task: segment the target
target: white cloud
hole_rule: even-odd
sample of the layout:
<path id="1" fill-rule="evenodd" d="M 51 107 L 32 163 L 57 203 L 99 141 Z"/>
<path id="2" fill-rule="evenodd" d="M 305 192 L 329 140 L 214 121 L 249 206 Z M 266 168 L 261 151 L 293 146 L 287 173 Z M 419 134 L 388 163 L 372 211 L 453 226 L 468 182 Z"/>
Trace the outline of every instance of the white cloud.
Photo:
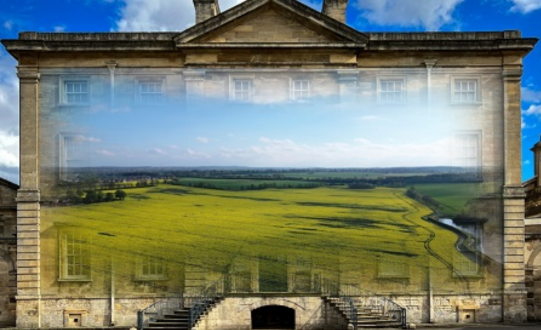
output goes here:
<path id="1" fill-rule="evenodd" d="M 11 30 L 12 30 L 14 23 L 13 25 L 13 21 L 9 20 L 5 22 L 4 23 L 3 25 L 5 29 L 10 31 Z"/>
<path id="2" fill-rule="evenodd" d="M 372 23 L 383 25 L 395 25 L 407 27 L 421 27 L 430 30 L 437 30 L 447 24 L 454 23 L 453 13 L 455 9 L 463 0 L 357 0 L 354 5 L 365 12 L 361 15 Z"/>
<path id="3" fill-rule="evenodd" d="M 541 9 L 541 0 L 512 0 L 513 4 L 514 4 L 512 8 L 511 7 L 511 11 L 515 12 L 519 12 L 525 14 L 529 13 L 536 10 Z"/>
<path id="4" fill-rule="evenodd" d="M 210 142 L 210 139 L 206 137 L 197 137 L 196 139 L 198 142 L 206 144 Z"/>
<path id="5" fill-rule="evenodd" d="M 123 0 L 124 6 L 121 10 L 121 18 L 117 21 L 115 30 L 122 31 L 178 31 L 183 30 L 191 26 L 195 23 L 195 13 L 193 1 L 183 0 Z M 223 0 L 219 2 L 221 11 L 225 11 L 231 7 L 245 1 L 243 0 Z"/>
<path id="6" fill-rule="evenodd" d="M 528 109 L 522 111 L 523 115 L 529 116 L 530 115 L 541 115 L 541 104 L 535 105 L 536 104 L 531 104 Z"/>
<path id="7" fill-rule="evenodd" d="M 0 143 L 0 167 L 8 168 L 11 170 L 18 169 L 19 163 L 19 140 L 18 131 L 19 123 L 18 106 L 19 102 L 18 95 L 18 82 L 15 69 L 16 61 L 0 50 Z M 0 175 L 12 181 L 18 181 L 18 176 L 8 171 L 1 171 Z"/>
<path id="8" fill-rule="evenodd" d="M 96 153 L 103 156 L 115 156 L 116 154 L 108 150 L 104 149 L 99 149 L 94 151 L 96 152 Z"/>
<path id="9" fill-rule="evenodd" d="M 66 28 L 65 26 L 54 26 L 53 28 L 55 32 L 64 32 Z"/>
<path id="10" fill-rule="evenodd" d="M 381 143 L 362 138 L 349 142 L 337 142 L 317 144 L 303 144 L 290 139 L 272 139 L 262 136 L 257 143 L 248 148 L 242 148 L 234 149 L 222 148 L 219 157 L 233 159 L 242 164 L 252 166 L 314 166 L 337 167 L 346 166 L 371 167 L 414 166 L 424 166 L 451 165 L 450 155 L 447 151 L 450 145 L 450 139 L 441 139 L 419 144 L 411 143 Z"/>
<path id="11" fill-rule="evenodd" d="M 528 102 L 541 103 L 541 90 L 537 90 L 532 88 L 531 86 L 526 86 L 528 87 L 522 87 L 521 90 L 521 94 L 522 100 Z"/>
<path id="12" fill-rule="evenodd" d="M 0 130 L 0 166 L 15 167 L 19 166 L 19 140 L 18 136 L 12 132 L 6 132 Z"/>
<path id="13" fill-rule="evenodd" d="M 79 142 L 91 142 L 96 143 L 101 142 L 101 139 L 93 137 L 89 137 L 82 135 L 77 135 L 76 137 L 75 135 L 75 140 Z"/>
<path id="14" fill-rule="evenodd" d="M 522 163 L 526 165 L 532 164 L 531 163 L 531 161 L 530 160 L 526 160 Z"/>
<path id="15" fill-rule="evenodd" d="M 158 148 L 154 148 L 150 150 L 150 153 L 153 154 L 163 155 L 168 154 L 162 149 Z"/>

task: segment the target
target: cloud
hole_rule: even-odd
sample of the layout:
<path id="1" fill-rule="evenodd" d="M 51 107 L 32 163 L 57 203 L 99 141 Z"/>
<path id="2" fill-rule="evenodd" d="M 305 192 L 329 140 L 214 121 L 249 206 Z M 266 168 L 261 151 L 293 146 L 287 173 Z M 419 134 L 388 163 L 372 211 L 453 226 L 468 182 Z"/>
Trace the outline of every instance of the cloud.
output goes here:
<path id="1" fill-rule="evenodd" d="M 424 143 L 385 143 L 375 142 L 361 137 L 349 142 L 333 142 L 314 144 L 299 143 L 290 139 L 273 139 L 266 137 L 262 137 L 250 147 L 233 149 L 222 148 L 220 155 L 223 158 L 234 159 L 240 163 L 250 166 L 290 166 L 297 167 L 312 166 L 335 167 L 351 166 L 360 167 L 423 166 L 451 165 L 452 161 L 447 151 L 451 144 L 451 140 L 443 138 Z"/>
<path id="2" fill-rule="evenodd" d="M 536 90 L 531 87 L 532 86 L 528 86 L 526 87 L 522 87 L 521 90 L 521 94 L 522 100 L 528 102 L 541 103 L 541 90 Z"/>
<path id="3" fill-rule="evenodd" d="M 114 30 L 121 31 L 178 31 L 183 30 L 195 24 L 195 9 L 192 1 L 184 0 L 123 0 L 124 5 L 120 11 L 121 17 L 117 22 Z M 224 11 L 244 1 L 242 0 L 224 0 L 219 2 L 221 11 Z"/>
<path id="4" fill-rule="evenodd" d="M 10 31 L 11 30 L 12 30 L 14 24 L 13 21 L 9 20 L 7 21 L 5 21 L 3 25 L 5 29 Z"/>
<path id="5" fill-rule="evenodd" d="M 64 32 L 66 29 L 66 27 L 64 26 L 54 26 L 53 28 L 55 32 Z"/>
<path id="6" fill-rule="evenodd" d="M 210 142 L 210 139 L 206 137 L 198 137 L 195 139 L 199 142 L 206 144 Z"/>
<path id="7" fill-rule="evenodd" d="M 514 4 L 511 8 L 512 13 L 513 12 L 518 12 L 524 14 L 526 14 L 536 10 L 541 9 L 541 0 L 512 0 L 513 4 Z"/>
<path id="8" fill-rule="evenodd" d="M 13 132 L 0 131 L 0 166 L 15 167 L 19 166 L 19 137 Z"/>
<path id="9" fill-rule="evenodd" d="M 524 110 L 522 110 L 523 115 L 529 116 L 530 115 L 537 115 L 537 116 L 541 115 L 541 104 L 535 105 L 536 104 L 531 104 L 528 109 Z"/>
<path id="10" fill-rule="evenodd" d="M 531 163 L 531 161 L 530 160 L 526 160 L 522 163 L 526 165 L 532 164 Z"/>
<path id="11" fill-rule="evenodd" d="M 116 154 L 108 150 L 104 149 L 99 149 L 94 151 L 96 152 L 96 153 L 103 156 L 115 156 Z"/>
<path id="12" fill-rule="evenodd" d="M 150 150 L 151 155 L 152 154 L 163 155 L 168 154 L 162 149 L 158 148 L 154 148 Z"/>
<path id="13" fill-rule="evenodd" d="M 96 143 L 101 142 L 101 139 L 93 137 L 89 137 L 82 135 L 78 135 L 73 138 L 78 142 L 89 142 Z"/>
<path id="14" fill-rule="evenodd" d="M 463 0 L 356 0 L 355 5 L 357 8 L 363 11 L 362 16 L 367 19 L 370 23 L 381 25 L 396 25 L 406 27 L 421 27 L 430 30 L 438 30 L 443 26 L 449 24 L 454 23 L 453 13 L 456 8 Z"/>

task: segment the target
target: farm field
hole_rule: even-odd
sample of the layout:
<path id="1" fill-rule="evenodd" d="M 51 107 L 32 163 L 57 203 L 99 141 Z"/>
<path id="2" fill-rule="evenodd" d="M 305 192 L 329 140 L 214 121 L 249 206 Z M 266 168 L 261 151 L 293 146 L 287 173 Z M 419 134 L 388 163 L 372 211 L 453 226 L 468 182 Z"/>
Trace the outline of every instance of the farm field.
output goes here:
<path id="1" fill-rule="evenodd" d="M 481 186 L 477 183 L 438 183 L 434 184 L 419 184 L 415 185 L 415 189 L 422 194 L 430 196 L 440 203 L 441 207 L 441 213 L 446 216 L 452 216 L 457 214 L 464 210 L 468 201 L 482 195 L 483 193 Z"/>
<path id="2" fill-rule="evenodd" d="M 399 265 L 425 272 L 429 255 L 434 260 L 429 263 L 432 269 L 449 277 L 454 273 L 449 269 L 456 263 L 470 262 L 455 250 L 458 234 L 421 219 L 432 212 L 428 208 L 404 196 L 405 189 L 381 188 L 366 190 L 355 190 L 336 187 L 322 187 L 310 189 L 270 189 L 250 191 L 228 191 L 159 184 L 152 187 L 130 189 L 125 200 L 105 203 L 47 208 L 42 213 L 42 230 L 52 234 L 56 229 L 74 228 L 90 237 L 93 258 L 107 262 L 111 256 L 118 258 L 116 272 L 129 274 L 132 261 L 139 256 L 152 256 L 175 266 L 187 267 L 196 265 L 210 271 L 221 272 L 229 268 L 235 259 L 296 257 L 311 260 L 326 272 L 341 272 L 345 269 L 352 280 L 381 263 Z"/>

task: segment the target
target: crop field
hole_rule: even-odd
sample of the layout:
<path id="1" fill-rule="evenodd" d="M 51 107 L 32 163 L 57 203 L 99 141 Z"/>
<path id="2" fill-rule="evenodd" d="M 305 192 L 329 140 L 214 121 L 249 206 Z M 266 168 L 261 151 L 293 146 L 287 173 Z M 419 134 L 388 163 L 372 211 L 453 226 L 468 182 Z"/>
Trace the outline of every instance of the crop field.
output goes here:
<path id="1" fill-rule="evenodd" d="M 236 258 L 256 258 L 299 257 L 311 260 L 326 272 L 346 268 L 349 275 L 354 277 L 381 262 L 404 265 L 411 268 L 426 268 L 428 257 L 432 257 L 430 264 L 434 271 L 450 275 L 453 263 L 468 261 L 465 257 L 454 252 L 457 234 L 421 219 L 432 212 L 428 208 L 404 196 L 404 189 L 379 188 L 368 190 L 322 187 L 310 189 L 270 189 L 250 191 L 230 191 L 187 187 L 165 184 L 150 187 L 131 189 L 124 201 L 62 207 L 48 208 L 42 211 L 42 230 L 50 233 L 59 228 L 74 228 L 91 236 L 92 255 L 106 261 L 109 256 L 117 256 L 120 260 L 117 272 L 123 272 L 122 267 L 129 267 L 128 263 L 121 265 L 122 261 L 138 256 L 152 256 L 171 264 L 186 266 L 193 265 L 218 272 L 227 269 Z"/>
<path id="2" fill-rule="evenodd" d="M 447 184 L 423 184 L 415 185 L 416 190 L 422 194 L 430 196 L 441 204 L 441 212 L 445 215 L 452 216 L 459 213 L 464 210 L 468 201 L 477 197 L 481 196 L 483 192 L 481 186 L 477 183 L 452 183 Z"/>

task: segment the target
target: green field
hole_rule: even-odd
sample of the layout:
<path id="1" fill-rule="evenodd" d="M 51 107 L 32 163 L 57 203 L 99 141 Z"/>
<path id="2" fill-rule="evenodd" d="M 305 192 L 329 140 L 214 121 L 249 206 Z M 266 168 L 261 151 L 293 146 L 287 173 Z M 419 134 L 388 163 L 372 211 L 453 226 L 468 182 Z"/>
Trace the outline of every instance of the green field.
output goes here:
<path id="1" fill-rule="evenodd" d="M 462 262 L 467 261 L 462 255 L 454 253 L 458 235 L 420 218 L 431 213 L 428 208 L 404 196 L 404 189 L 378 188 L 370 190 L 357 190 L 323 187 L 311 189 L 272 189 L 249 191 L 227 191 L 184 187 L 176 185 L 159 184 L 153 187 L 130 189 L 126 200 L 96 204 L 49 208 L 43 210 L 42 223 L 44 242 L 54 243 L 55 230 L 71 228 L 91 236 L 92 254 L 103 261 L 114 255 L 120 260 L 116 272 L 129 274 L 130 258 L 140 256 L 152 256 L 175 265 L 202 267 L 211 271 L 220 272 L 228 269 L 235 259 L 296 257 L 311 260 L 325 271 L 346 271 L 354 281 L 380 263 L 399 264 L 414 268 L 426 268 L 428 256 L 433 256 L 430 266 L 448 277 L 453 274 L 449 269 L 459 257 Z M 43 248 L 53 256 L 55 252 L 53 248 Z"/>
<path id="2" fill-rule="evenodd" d="M 484 193 L 479 183 L 450 183 L 448 184 L 421 184 L 415 185 L 415 189 L 421 194 L 430 196 L 440 203 L 441 206 L 440 211 L 442 215 L 452 217 L 452 216 L 464 212 L 468 202 L 475 198 L 479 197 Z"/>

